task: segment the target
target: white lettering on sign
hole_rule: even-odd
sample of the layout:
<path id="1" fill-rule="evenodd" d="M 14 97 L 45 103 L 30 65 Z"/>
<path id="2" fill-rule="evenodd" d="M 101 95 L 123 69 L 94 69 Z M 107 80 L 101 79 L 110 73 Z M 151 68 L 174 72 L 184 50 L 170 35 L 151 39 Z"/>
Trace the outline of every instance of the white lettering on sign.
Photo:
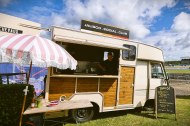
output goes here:
<path id="1" fill-rule="evenodd" d="M 86 27 L 97 29 L 101 29 L 101 27 L 95 25 L 85 24 L 85 28 Z"/>
<path id="2" fill-rule="evenodd" d="M 127 36 L 129 34 L 126 32 L 118 31 L 118 34 L 125 35 Z"/>
<path id="3" fill-rule="evenodd" d="M 116 30 L 107 28 L 103 28 L 104 31 L 108 31 L 113 33 L 117 33 Z"/>

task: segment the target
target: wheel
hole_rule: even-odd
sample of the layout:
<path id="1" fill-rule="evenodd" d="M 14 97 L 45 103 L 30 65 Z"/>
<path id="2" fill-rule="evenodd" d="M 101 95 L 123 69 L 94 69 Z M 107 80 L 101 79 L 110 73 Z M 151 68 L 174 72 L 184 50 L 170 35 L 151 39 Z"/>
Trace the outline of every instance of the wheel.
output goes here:
<path id="1" fill-rule="evenodd" d="M 73 119 L 77 122 L 86 122 L 92 119 L 94 115 L 94 109 L 92 108 L 80 108 L 82 109 L 77 109 L 71 110 L 71 115 Z"/>
<path id="2" fill-rule="evenodd" d="M 146 111 L 154 111 L 155 109 L 155 100 L 153 99 L 148 99 L 145 103 L 143 109 Z"/>
<path id="3" fill-rule="evenodd" d="M 136 113 L 141 113 L 142 109 L 142 107 L 137 107 L 134 109 Z"/>

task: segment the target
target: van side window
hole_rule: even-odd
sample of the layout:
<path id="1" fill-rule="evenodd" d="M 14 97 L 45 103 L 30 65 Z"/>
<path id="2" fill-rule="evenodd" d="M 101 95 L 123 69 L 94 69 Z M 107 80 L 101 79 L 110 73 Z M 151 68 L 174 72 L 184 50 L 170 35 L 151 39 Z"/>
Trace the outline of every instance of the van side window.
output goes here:
<path id="1" fill-rule="evenodd" d="M 134 61 L 136 57 L 136 47 L 132 45 L 125 45 L 127 44 L 123 45 L 125 47 L 129 49 L 130 50 L 122 50 L 122 59 L 125 60 L 130 61 Z"/>
<path id="2" fill-rule="evenodd" d="M 162 64 L 156 63 L 152 63 L 151 66 L 151 74 L 152 78 L 163 78 L 164 76 L 163 71 L 161 65 Z"/>

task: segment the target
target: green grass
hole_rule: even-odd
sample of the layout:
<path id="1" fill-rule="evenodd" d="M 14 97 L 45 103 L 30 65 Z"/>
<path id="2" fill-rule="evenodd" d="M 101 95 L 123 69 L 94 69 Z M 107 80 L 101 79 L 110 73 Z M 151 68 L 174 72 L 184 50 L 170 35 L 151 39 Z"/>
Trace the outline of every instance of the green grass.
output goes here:
<path id="1" fill-rule="evenodd" d="M 175 115 L 173 114 L 158 114 L 158 119 L 155 119 L 155 115 L 150 113 L 144 112 L 140 113 L 136 113 L 132 111 L 124 111 L 110 112 L 99 114 L 97 118 L 91 121 L 84 123 L 78 124 L 78 126 L 190 126 L 190 96 L 185 96 L 183 97 L 178 97 L 176 101 L 177 117 L 177 121 L 175 121 Z M 64 126 L 75 126 L 77 125 L 72 123 L 68 123 Z"/>
<path id="2" fill-rule="evenodd" d="M 190 73 L 190 69 L 183 70 L 179 69 L 180 70 L 173 69 L 175 70 L 170 69 L 166 69 L 166 72 L 169 73 Z"/>

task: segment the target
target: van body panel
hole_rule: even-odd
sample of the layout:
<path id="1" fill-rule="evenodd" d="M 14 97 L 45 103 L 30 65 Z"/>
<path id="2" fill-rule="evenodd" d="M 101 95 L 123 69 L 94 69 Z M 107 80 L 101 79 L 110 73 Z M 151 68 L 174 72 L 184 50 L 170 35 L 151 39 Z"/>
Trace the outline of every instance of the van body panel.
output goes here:
<path id="1" fill-rule="evenodd" d="M 166 76 L 164 72 L 164 69 L 161 63 L 157 62 L 150 62 L 149 66 L 150 70 L 150 75 L 149 79 L 150 77 L 149 81 L 150 80 L 149 84 L 150 82 L 149 89 L 149 94 L 148 99 L 154 99 L 155 97 L 155 91 L 156 87 L 163 85 L 166 85 L 166 81 L 165 80 Z M 155 73 L 156 72 L 158 73 Z"/>
<path id="2" fill-rule="evenodd" d="M 146 61 L 142 61 L 138 60 L 137 62 L 135 74 L 135 78 L 134 91 L 134 106 L 137 107 L 143 106 L 147 98 L 148 84 L 148 68 L 147 70 L 148 62 Z"/>
<path id="3" fill-rule="evenodd" d="M 100 93 L 94 92 L 90 92 L 92 93 L 77 93 L 73 95 L 70 99 L 71 100 L 78 100 L 85 99 L 95 103 L 99 106 L 99 112 L 102 112 L 103 110 L 103 102 L 104 104 L 103 100 L 104 102 L 104 98 L 102 94 Z"/>
<path id="4" fill-rule="evenodd" d="M 148 60 L 157 61 L 164 62 L 163 55 L 162 51 L 159 49 L 149 46 L 143 44 L 139 44 L 138 47 L 138 53 L 137 58 L 139 59 Z"/>

